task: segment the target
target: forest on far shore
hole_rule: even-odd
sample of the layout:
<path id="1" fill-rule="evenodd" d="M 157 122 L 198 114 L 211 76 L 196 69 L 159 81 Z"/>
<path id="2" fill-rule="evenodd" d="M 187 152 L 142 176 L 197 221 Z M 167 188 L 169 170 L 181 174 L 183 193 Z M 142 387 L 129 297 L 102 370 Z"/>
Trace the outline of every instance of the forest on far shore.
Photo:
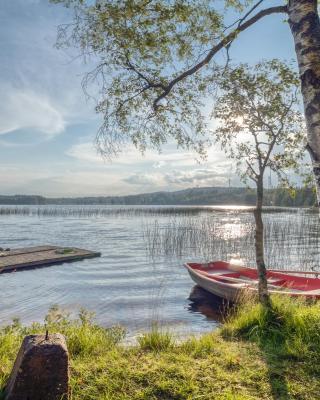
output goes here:
<path id="1" fill-rule="evenodd" d="M 0 195 L 0 204 L 3 205 L 103 205 L 240 205 L 255 206 L 256 194 L 254 189 L 241 187 L 204 187 L 202 188 L 193 188 L 171 192 L 167 191 L 121 196 L 76 197 L 54 198 L 50 198 L 34 195 Z M 316 205 L 316 196 L 313 188 L 296 188 L 293 194 L 288 189 L 280 188 L 265 189 L 264 206 L 271 206 L 296 207 L 311 207 Z"/>

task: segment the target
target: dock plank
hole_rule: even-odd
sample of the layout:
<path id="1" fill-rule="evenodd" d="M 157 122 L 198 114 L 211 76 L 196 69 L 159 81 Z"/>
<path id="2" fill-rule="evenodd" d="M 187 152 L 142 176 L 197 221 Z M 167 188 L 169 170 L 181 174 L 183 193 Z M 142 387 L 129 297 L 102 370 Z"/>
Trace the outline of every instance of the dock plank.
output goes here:
<path id="1" fill-rule="evenodd" d="M 10 250 L 11 251 L 0 252 L 0 274 L 2 273 L 26 269 L 37 268 L 44 266 L 67 262 L 78 261 L 83 259 L 97 257 L 101 256 L 101 253 L 78 248 L 72 247 L 44 246 L 37 246 L 33 247 Z"/>
<path id="2" fill-rule="evenodd" d="M 31 253 L 35 252 L 42 251 L 52 250 L 59 249 L 59 246 L 54 246 L 48 245 L 46 246 L 37 246 L 29 247 L 25 248 L 13 249 L 9 251 L 0 251 L 0 257 L 3 256 L 24 254 Z"/>

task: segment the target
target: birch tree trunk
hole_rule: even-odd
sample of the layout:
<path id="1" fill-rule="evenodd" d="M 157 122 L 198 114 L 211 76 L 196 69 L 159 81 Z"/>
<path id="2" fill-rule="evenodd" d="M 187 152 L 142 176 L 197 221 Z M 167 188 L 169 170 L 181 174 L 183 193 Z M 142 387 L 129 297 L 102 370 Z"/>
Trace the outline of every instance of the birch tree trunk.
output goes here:
<path id="1" fill-rule="evenodd" d="M 254 211 L 255 223 L 255 242 L 256 262 L 258 273 L 259 283 L 259 299 L 262 304 L 267 307 L 271 306 L 268 290 L 267 283 L 267 274 L 264 258 L 264 239 L 263 224 L 262 215 L 263 193 L 263 182 L 261 178 L 257 182 L 257 198 L 256 207 Z"/>
<path id="2" fill-rule="evenodd" d="M 299 68 L 305 115 L 307 125 L 308 143 L 307 148 L 311 157 L 316 188 L 318 205 L 320 206 L 320 25 L 319 16 L 317 10 L 317 0 L 288 0 L 288 6 L 289 24 L 294 39 L 295 47 Z"/>

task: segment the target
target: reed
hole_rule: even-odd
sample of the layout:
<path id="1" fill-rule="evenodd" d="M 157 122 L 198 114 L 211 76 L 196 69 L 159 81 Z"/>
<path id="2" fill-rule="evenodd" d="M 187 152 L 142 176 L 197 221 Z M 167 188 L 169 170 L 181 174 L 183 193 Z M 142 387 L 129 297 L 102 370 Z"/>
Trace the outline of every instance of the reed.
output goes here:
<path id="1" fill-rule="evenodd" d="M 225 213 L 226 210 L 222 207 L 216 206 L 143 206 L 118 205 L 116 206 L 108 205 L 58 205 L 22 206 L 0 205 L 0 216 L 27 216 L 50 217 L 64 217 L 97 218 L 107 216 L 136 216 L 149 215 L 153 216 L 160 215 L 180 215 L 184 216 L 197 215 L 205 213 Z M 287 212 L 296 213 L 296 209 L 292 208 L 274 207 L 268 207 L 264 213 L 278 213 Z M 236 210 L 236 213 L 247 213 L 249 208 L 245 208 Z"/>
<path id="2" fill-rule="evenodd" d="M 255 266 L 254 231 L 254 219 L 251 213 L 246 212 L 240 216 L 237 212 L 221 218 L 215 214 L 204 214 L 196 216 L 174 216 L 164 219 L 145 222 L 143 229 L 143 235 L 147 251 L 151 258 L 162 257 L 177 257 L 183 260 L 198 260 L 206 262 L 215 259 L 229 260 L 238 258 L 247 265 Z M 320 261 L 319 247 L 320 243 L 320 223 L 318 218 L 304 213 L 296 213 L 290 218 L 286 215 L 264 214 L 265 242 L 265 258 L 268 266 L 277 269 L 298 269 L 319 271 Z"/>
<path id="3" fill-rule="evenodd" d="M 0 206 L 0 215 L 12 216 L 16 215 L 25 216 L 52 217 L 68 217 L 91 218 L 95 218 L 111 216 L 123 216 L 125 217 L 147 215 L 196 215 L 205 212 L 212 212 L 212 208 L 208 207 L 178 207 L 162 206 L 164 207 L 152 206 L 147 207 L 139 206 L 59 206 Z"/>

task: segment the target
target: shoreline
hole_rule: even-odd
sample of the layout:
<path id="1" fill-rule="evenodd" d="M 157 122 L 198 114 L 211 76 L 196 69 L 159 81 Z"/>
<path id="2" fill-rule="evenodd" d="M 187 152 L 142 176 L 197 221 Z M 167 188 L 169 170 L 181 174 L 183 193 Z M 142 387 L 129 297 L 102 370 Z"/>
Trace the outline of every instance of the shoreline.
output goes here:
<path id="1" fill-rule="evenodd" d="M 113 327 L 105 329 L 93 323 L 93 314 L 82 309 L 77 320 L 68 320 L 56 308 L 51 310 L 46 318 L 46 325 L 51 333 L 60 332 L 66 337 L 71 360 L 71 387 L 73 400 L 143 400 L 173 399 L 178 400 L 211 399 L 226 400 L 281 399 L 298 398 L 302 400 L 315 400 L 319 398 L 320 382 L 319 378 L 320 368 L 320 336 L 318 330 L 320 319 L 320 303 L 308 304 L 301 301 L 273 297 L 273 314 L 267 315 L 259 305 L 249 302 L 238 308 L 238 312 L 217 331 L 177 343 L 168 332 L 160 330 L 155 325 L 152 332 L 140 335 L 135 346 L 124 346 L 120 344 L 124 334 L 122 327 Z M 32 333 L 43 333 L 44 325 L 34 324 L 27 328 L 15 321 L 10 327 L 0 329 L 0 387 L 3 388 L 24 335 Z M 280 317 L 282 324 L 277 323 Z"/>

